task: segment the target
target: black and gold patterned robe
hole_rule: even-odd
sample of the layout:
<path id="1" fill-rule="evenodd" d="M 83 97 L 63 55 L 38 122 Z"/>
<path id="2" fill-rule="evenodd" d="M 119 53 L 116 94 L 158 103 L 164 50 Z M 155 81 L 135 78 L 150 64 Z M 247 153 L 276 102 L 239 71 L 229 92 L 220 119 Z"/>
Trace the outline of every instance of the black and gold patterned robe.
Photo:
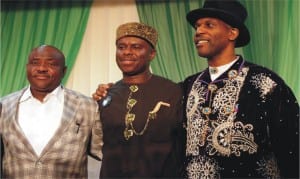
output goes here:
<path id="1" fill-rule="evenodd" d="M 211 81 L 208 69 L 187 78 L 183 83 L 185 96 L 185 108 L 187 136 L 186 153 L 187 157 L 186 166 L 186 178 L 208 178 L 257 177 L 255 178 L 268 177 L 274 178 L 283 177 L 299 177 L 299 106 L 293 93 L 280 77 L 273 72 L 263 67 L 253 64 L 247 62 L 240 56 L 238 61 L 233 64 L 228 70 L 215 80 Z"/>

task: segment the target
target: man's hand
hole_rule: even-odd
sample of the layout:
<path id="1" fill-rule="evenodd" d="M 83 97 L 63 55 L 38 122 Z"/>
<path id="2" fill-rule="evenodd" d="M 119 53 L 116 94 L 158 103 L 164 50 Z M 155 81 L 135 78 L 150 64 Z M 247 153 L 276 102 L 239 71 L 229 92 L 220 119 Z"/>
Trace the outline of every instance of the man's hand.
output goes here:
<path id="1" fill-rule="evenodd" d="M 97 90 L 96 88 L 96 92 L 92 94 L 92 98 L 97 101 L 98 101 L 105 97 L 107 94 L 108 89 L 113 85 L 113 83 L 110 83 L 106 84 L 99 84 Z"/>

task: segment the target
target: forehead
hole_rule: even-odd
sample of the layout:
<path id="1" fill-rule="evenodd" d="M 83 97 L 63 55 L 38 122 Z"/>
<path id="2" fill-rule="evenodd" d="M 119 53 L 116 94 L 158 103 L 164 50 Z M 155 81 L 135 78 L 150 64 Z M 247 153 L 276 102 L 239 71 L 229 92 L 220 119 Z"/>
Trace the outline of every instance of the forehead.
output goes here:
<path id="1" fill-rule="evenodd" d="M 41 48 L 37 48 L 32 51 L 29 57 L 29 59 L 50 59 L 59 60 L 63 59 L 63 57 L 60 53 L 60 52 L 53 48 L 49 47 L 39 47 Z"/>
<path id="2" fill-rule="evenodd" d="M 225 25 L 227 25 L 225 22 L 220 19 L 212 17 L 202 17 L 204 18 L 200 18 L 194 23 L 197 24 L 205 23 L 209 22 L 213 23 L 217 23 Z"/>
<path id="3" fill-rule="evenodd" d="M 117 44 L 147 44 L 149 43 L 145 40 L 139 37 L 133 36 L 127 36 L 123 37 L 118 40 L 117 39 Z"/>

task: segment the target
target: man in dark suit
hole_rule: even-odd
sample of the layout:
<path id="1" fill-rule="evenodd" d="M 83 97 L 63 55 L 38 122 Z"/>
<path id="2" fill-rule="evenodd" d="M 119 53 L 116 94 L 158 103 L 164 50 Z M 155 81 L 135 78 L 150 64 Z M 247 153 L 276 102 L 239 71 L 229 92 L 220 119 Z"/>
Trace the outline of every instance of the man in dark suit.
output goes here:
<path id="1" fill-rule="evenodd" d="M 4 149 L 4 156 L 0 159 L 3 164 L 3 178 L 87 178 L 87 153 L 99 160 L 102 158 L 102 130 L 97 103 L 90 98 L 79 93 L 63 87 L 61 83 L 66 71 L 65 58 L 62 52 L 55 47 L 47 45 L 42 45 L 32 50 L 28 58 L 27 71 L 27 77 L 30 84 L 29 86 L 17 92 L 7 95 L 0 100 L 2 107 L 0 119 L 0 133 L 3 141 Z"/>

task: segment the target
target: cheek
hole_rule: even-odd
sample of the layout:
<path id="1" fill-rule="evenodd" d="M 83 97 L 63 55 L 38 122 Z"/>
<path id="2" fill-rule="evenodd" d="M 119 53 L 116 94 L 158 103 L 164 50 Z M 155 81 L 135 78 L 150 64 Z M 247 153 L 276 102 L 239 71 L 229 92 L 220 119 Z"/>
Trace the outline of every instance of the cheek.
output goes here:
<path id="1" fill-rule="evenodd" d="M 35 70 L 33 69 L 35 68 L 29 67 L 26 68 L 26 73 L 28 77 L 33 75 Z"/>
<path id="2" fill-rule="evenodd" d="M 120 58 L 121 60 L 122 58 L 122 54 L 120 53 L 116 53 L 115 58 L 116 56 L 115 60 L 118 64 Z"/>
<path id="3" fill-rule="evenodd" d="M 57 79 L 58 80 L 62 79 L 64 75 L 64 71 L 62 69 L 58 70 L 49 69 L 48 72 L 49 75 L 53 78 Z"/>
<path id="4" fill-rule="evenodd" d="M 122 55 L 122 51 L 121 50 L 117 50 L 116 53 L 116 57 L 121 57 Z"/>

